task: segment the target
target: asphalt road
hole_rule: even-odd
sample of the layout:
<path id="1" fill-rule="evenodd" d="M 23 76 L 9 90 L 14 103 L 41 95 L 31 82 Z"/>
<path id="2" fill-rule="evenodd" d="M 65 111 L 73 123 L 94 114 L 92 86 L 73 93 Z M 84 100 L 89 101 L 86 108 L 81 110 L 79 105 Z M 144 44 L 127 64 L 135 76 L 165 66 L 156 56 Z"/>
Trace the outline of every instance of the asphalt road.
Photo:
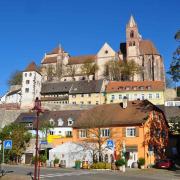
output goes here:
<path id="1" fill-rule="evenodd" d="M 113 171 L 103 170 L 105 171 L 99 170 L 78 170 L 72 169 L 52 168 L 41 168 L 40 179 L 47 180 L 133 180 L 157 180 L 155 179 L 164 180 L 180 180 L 180 170 L 172 171 L 165 170 L 149 169 L 144 170 L 134 169 L 127 169 L 125 173 L 123 173 L 119 171 Z M 14 171 L 10 173 L 9 173 L 2 178 L 2 180 L 16 180 L 14 179 L 21 180 L 31 180 L 30 176 L 27 175 L 27 173 L 32 172 L 33 174 L 33 167 L 29 166 L 11 166 L 5 165 L 4 168 L 9 171 Z"/>

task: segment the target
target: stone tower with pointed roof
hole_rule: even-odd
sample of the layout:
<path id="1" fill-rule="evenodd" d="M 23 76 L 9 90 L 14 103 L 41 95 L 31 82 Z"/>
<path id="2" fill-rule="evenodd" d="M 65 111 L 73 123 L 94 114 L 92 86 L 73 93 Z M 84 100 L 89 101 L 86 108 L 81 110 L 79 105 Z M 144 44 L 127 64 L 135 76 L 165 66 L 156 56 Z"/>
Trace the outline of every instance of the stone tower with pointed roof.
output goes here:
<path id="1" fill-rule="evenodd" d="M 35 99 L 37 97 L 41 98 L 40 97 L 41 87 L 41 83 L 42 77 L 39 71 L 39 70 L 34 62 L 31 62 L 24 71 L 22 76 L 23 76 L 22 80 L 21 97 L 21 108 L 24 109 L 30 108 L 29 109 L 33 108 Z"/>
<path id="2" fill-rule="evenodd" d="M 131 14 L 131 16 L 127 25 L 126 26 L 126 42 L 120 44 L 120 52 L 123 54 L 124 60 L 133 60 L 137 63 L 142 67 L 142 73 L 138 74 L 135 75 L 133 80 L 136 81 L 147 81 L 145 80 L 152 81 L 165 81 L 164 65 L 163 60 L 161 56 L 157 50 L 151 40 L 144 40 L 139 33 L 137 24 L 135 21 L 133 16 Z"/>

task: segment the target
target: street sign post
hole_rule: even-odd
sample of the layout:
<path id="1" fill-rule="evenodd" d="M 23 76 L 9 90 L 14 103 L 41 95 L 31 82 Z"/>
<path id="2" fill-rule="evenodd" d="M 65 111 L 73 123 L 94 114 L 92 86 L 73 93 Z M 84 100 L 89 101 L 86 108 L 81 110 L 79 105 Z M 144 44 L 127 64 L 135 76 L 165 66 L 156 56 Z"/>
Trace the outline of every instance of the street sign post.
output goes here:
<path id="1" fill-rule="evenodd" d="M 2 163 L 4 163 L 4 150 L 12 149 L 12 140 L 4 140 L 3 143 L 3 152 Z"/>
<path id="2" fill-rule="evenodd" d="M 107 146 L 109 149 L 113 149 L 114 148 L 114 144 L 113 140 L 107 140 Z"/>

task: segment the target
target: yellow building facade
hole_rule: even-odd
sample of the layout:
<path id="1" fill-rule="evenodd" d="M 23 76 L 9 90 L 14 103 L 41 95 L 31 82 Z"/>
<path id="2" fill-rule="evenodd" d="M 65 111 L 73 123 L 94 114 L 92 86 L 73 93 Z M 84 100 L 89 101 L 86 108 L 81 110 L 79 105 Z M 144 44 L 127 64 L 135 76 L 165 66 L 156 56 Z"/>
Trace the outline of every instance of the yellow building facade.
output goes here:
<path id="1" fill-rule="evenodd" d="M 118 103 L 122 102 L 124 96 L 125 97 L 126 96 L 127 97 L 129 101 L 138 100 L 138 99 L 141 100 L 147 99 L 148 100 L 152 103 L 156 105 L 163 105 L 165 101 L 164 94 L 164 82 L 158 81 L 153 81 L 135 82 L 118 82 L 112 81 L 114 82 L 109 82 L 109 83 L 106 88 L 106 102 L 107 104 L 114 103 Z"/>

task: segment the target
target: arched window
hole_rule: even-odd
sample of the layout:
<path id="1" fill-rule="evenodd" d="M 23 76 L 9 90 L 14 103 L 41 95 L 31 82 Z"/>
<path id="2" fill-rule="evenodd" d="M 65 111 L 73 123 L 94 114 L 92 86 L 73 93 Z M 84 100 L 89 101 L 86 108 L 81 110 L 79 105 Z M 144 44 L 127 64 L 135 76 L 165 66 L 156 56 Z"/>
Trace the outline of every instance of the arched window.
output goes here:
<path id="1" fill-rule="evenodd" d="M 135 46 L 135 41 L 133 41 L 133 46 Z"/>
<path id="2" fill-rule="evenodd" d="M 130 38 L 133 38 L 134 36 L 134 31 L 131 31 L 130 34 Z"/>

